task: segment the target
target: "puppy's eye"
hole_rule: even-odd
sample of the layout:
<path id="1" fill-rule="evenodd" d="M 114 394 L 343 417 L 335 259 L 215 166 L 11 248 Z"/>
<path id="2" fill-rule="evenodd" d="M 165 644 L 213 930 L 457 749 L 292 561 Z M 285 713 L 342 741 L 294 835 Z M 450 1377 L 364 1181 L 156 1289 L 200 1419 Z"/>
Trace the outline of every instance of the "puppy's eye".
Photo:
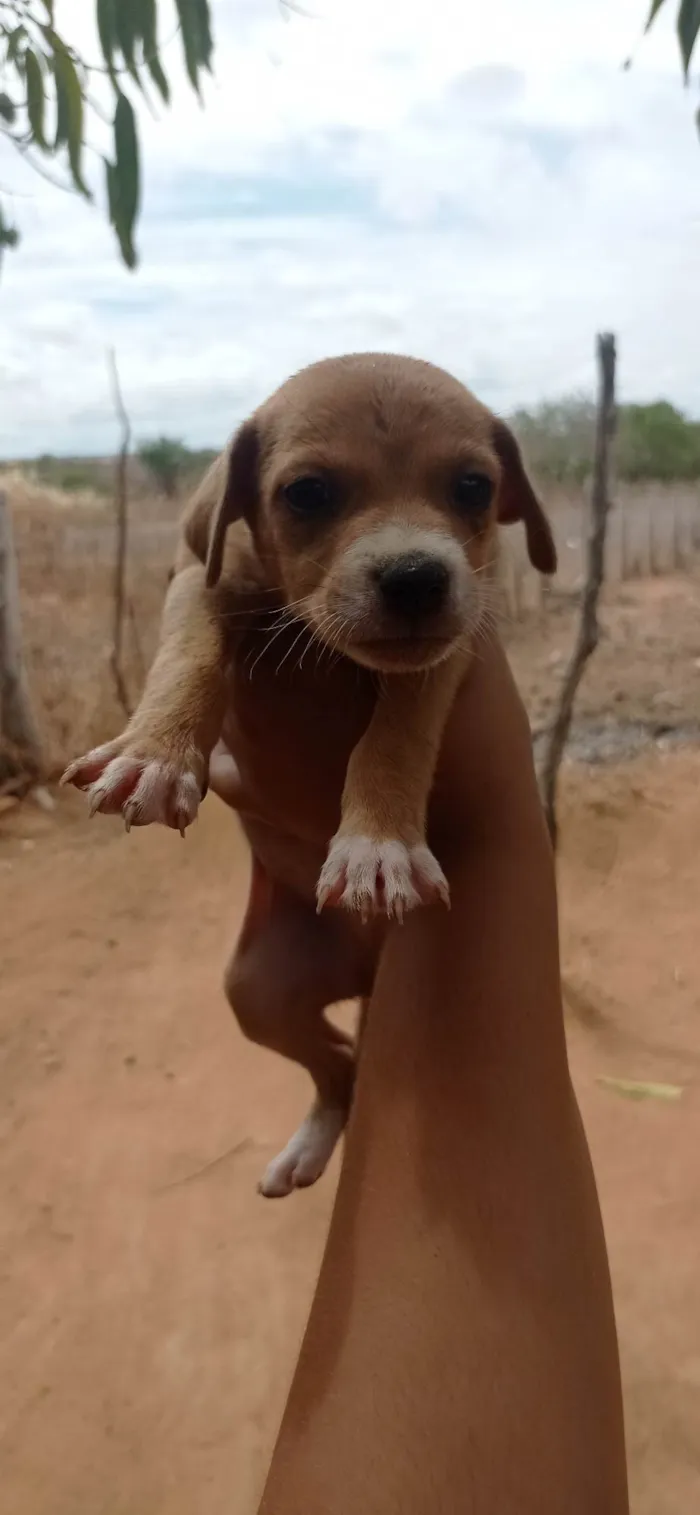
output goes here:
<path id="1" fill-rule="evenodd" d="M 454 501 L 458 508 L 466 513 L 481 514 L 488 510 L 493 496 L 494 487 L 490 478 L 482 473 L 466 471 L 457 475 L 453 482 L 452 491 Z"/>
<path id="2" fill-rule="evenodd" d="M 318 517 L 330 512 L 334 503 L 333 491 L 329 481 L 319 476 L 311 475 L 298 478 L 284 487 L 283 495 L 292 512 L 296 515 L 310 519 Z"/>

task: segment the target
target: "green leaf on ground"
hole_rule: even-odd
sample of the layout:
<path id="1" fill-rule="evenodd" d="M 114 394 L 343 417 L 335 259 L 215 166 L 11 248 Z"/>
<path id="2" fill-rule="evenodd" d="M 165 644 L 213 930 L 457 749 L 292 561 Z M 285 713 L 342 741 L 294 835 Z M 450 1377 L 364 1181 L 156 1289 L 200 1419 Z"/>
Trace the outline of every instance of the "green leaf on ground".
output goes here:
<path id="1" fill-rule="evenodd" d="M 680 1085 L 634 1080 L 601 1075 L 595 1080 L 600 1084 L 627 1098 L 641 1100 L 649 1098 L 669 1102 L 674 1102 L 680 1099 L 683 1091 Z"/>

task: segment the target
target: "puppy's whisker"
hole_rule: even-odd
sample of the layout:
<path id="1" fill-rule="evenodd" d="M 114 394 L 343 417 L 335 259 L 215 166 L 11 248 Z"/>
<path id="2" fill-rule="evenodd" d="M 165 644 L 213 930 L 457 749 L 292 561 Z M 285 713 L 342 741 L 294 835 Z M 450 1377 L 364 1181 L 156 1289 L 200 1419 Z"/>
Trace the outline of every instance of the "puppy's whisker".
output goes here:
<path id="1" fill-rule="evenodd" d="M 249 679 L 252 679 L 256 666 L 269 650 L 277 639 L 289 626 L 293 626 L 295 621 L 294 617 L 290 615 L 277 629 L 271 637 L 264 639 L 262 645 L 249 670 Z"/>
<path id="2" fill-rule="evenodd" d="M 312 626 L 314 638 L 321 651 L 328 646 L 328 642 L 336 627 L 338 619 L 337 614 L 326 612 L 319 620 L 314 619 Z"/>
<path id="3" fill-rule="evenodd" d="M 320 661 L 324 653 L 328 654 L 330 659 L 337 638 L 342 632 L 344 623 L 337 612 L 328 612 L 317 622 L 313 622 L 314 640 L 317 646 L 316 669 L 320 666 Z"/>
<path id="4" fill-rule="evenodd" d="M 348 618 L 337 615 L 335 627 L 331 631 L 326 647 L 329 654 L 329 666 L 333 668 L 343 655 L 343 649 L 340 643 L 344 638 L 351 623 Z"/>
<path id="5" fill-rule="evenodd" d="M 284 664 L 297 646 L 302 637 L 311 635 L 310 628 L 306 622 L 302 622 L 299 632 L 286 651 L 283 656 L 275 671 L 275 676 L 278 676 Z"/>
<path id="6" fill-rule="evenodd" d="M 300 671 L 307 652 L 312 645 L 316 645 L 322 651 L 326 641 L 328 630 L 332 627 L 335 617 L 329 612 L 319 622 L 313 621 L 308 625 L 309 639 L 306 646 L 302 650 L 296 666 Z"/>

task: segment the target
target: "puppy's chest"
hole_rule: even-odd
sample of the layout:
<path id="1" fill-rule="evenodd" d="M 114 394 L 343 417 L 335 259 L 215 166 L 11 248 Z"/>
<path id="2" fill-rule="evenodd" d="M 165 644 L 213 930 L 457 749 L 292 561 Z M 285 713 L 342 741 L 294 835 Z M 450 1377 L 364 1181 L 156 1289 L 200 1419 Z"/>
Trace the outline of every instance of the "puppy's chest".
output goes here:
<path id="1" fill-rule="evenodd" d="M 239 644 L 229 673 L 230 703 L 223 734 L 261 819 L 276 830 L 324 850 L 338 823 L 342 793 L 349 755 L 369 721 L 375 697 L 371 678 L 346 659 L 324 668 L 313 653 L 307 664 L 284 666 L 285 647 L 277 640 L 273 646 L 260 635 Z"/>

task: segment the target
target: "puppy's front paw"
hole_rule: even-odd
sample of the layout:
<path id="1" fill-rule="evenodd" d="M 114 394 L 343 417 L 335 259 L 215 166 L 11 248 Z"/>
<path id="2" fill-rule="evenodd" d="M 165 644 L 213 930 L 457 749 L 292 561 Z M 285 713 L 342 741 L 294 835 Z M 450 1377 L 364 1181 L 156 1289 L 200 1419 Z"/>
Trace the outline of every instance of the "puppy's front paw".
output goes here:
<path id="1" fill-rule="evenodd" d="M 158 822 L 184 833 L 186 828 L 196 817 L 202 793 L 204 761 L 193 755 L 189 762 L 175 756 L 158 755 L 136 740 L 125 736 L 92 751 L 68 766 L 61 781 L 88 793 L 90 816 L 99 811 L 105 814 L 122 814 L 128 832 L 132 825 L 142 826 Z"/>
<path id="2" fill-rule="evenodd" d="M 405 913 L 419 905 L 440 901 L 449 906 L 449 886 L 439 865 L 426 845 L 408 846 L 396 840 L 373 841 L 370 837 L 337 835 L 332 842 L 317 886 L 317 900 L 319 912 L 327 903 L 358 912 L 365 921 L 372 916 L 384 915 L 401 921 Z"/>

